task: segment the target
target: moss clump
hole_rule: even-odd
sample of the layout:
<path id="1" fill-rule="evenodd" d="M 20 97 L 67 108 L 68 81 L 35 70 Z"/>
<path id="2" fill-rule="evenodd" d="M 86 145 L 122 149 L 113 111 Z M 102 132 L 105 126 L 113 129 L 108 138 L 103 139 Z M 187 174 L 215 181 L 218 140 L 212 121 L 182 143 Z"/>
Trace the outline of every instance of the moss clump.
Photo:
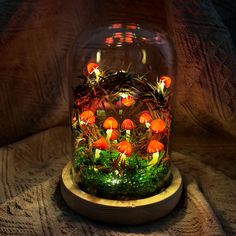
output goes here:
<path id="1" fill-rule="evenodd" d="M 119 166 L 114 168 L 115 161 L 119 155 L 118 151 L 111 153 L 107 151 L 102 151 L 98 159 L 88 159 L 81 153 L 82 149 L 74 154 L 77 155 L 82 154 L 76 161 L 75 165 L 78 171 L 79 178 L 77 178 L 78 184 L 81 189 L 86 192 L 103 198 L 114 199 L 138 199 L 151 196 L 161 191 L 166 182 L 165 177 L 168 173 L 169 167 L 166 163 L 162 163 L 158 166 L 153 166 L 151 167 L 147 166 L 148 161 L 140 159 L 135 154 L 127 158 L 125 168 L 122 168 L 122 173 L 119 169 Z"/>

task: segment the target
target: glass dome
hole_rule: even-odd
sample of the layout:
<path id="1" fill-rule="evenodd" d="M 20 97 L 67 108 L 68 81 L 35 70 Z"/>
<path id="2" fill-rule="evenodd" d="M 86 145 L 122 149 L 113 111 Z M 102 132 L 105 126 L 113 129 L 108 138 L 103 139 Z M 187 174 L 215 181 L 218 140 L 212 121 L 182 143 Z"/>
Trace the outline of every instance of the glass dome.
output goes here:
<path id="1" fill-rule="evenodd" d="M 119 23 L 85 32 L 78 38 L 74 46 L 69 64 L 69 75 L 71 79 L 72 89 L 71 123 L 73 140 L 72 172 L 73 179 L 80 189 L 90 194 L 107 199 L 140 199 L 157 194 L 167 187 L 171 181 L 170 164 L 170 138 L 172 126 L 173 96 L 175 80 L 176 60 L 174 50 L 166 32 L 147 30 L 136 24 L 129 24 Z"/>

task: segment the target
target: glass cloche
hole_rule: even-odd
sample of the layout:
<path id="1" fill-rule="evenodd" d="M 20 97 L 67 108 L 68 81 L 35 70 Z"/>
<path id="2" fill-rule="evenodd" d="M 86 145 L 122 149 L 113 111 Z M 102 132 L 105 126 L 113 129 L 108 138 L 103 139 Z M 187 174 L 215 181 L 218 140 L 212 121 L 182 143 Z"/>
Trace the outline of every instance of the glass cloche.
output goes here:
<path id="1" fill-rule="evenodd" d="M 172 44 L 167 34 L 162 31 L 147 30 L 136 24 L 129 24 L 119 23 L 85 32 L 80 35 L 74 46 L 69 64 L 69 71 L 72 87 L 71 123 L 73 140 L 72 171 L 73 182 L 84 192 L 101 198 L 117 200 L 143 199 L 161 193 L 172 182 L 171 165 L 171 153 L 170 140 L 172 128 L 173 99 L 176 69 L 176 58 Z"/>

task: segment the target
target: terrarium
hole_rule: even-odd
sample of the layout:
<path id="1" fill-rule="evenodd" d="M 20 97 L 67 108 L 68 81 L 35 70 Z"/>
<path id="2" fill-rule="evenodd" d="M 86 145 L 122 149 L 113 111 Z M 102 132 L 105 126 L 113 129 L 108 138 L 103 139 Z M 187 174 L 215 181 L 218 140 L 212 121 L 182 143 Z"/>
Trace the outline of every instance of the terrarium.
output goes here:
<path id="1" fill-rule="evenodd" d="M 76 41 L 69 57 L 68 66 L 68 71 L 71 87 L 71 112 L 72 152 L 71 161 L 64 170 L 62 177 L 62 193 L 68 205 L 83 215 L 95 219 L 113 223 L 130 224 L 141 223 L 158 218 L 169 212 L 177 203 L 180 196 L 182 184 L 179 172 L 171 163 L 171 139 L 174 102 L 174 89 L 176 81 L 176 60 L 174 48 L 167 34 L 161 30 L 156 31 L 144 28 L 136 24 L 117 23 L 106 27 L 102 27 L 82 33 Z M 138 214 L 142 215 L 137 221 Z"/>

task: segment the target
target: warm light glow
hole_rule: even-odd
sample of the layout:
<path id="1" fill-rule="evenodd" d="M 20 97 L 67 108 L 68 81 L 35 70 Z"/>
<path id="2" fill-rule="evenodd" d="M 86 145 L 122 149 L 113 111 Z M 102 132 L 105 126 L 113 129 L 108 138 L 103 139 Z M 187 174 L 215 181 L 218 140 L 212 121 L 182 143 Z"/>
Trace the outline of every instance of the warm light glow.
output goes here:
<path id="1" fill-rule="evenodd" d="M 112 28 L 115 29 L 117 29 L 122 28 L 122 24 L 112 24 Z"/>
<path id="2" fill-rule="evenodd" d="M 115 40 L 111 37 L 107 37 L 105 40 L 105 43 L 109 45 L 113 43 L 114 41 Z"/>
<path id="3" fill-rule="evenodd" d="M 124 98 L 122 98 L 121 103 L 126 106 L 128 107 L 134 104 L 135 102 L 134 98 L 132 96 L 128 96 Z"/>
<path id="4" fill-rule="evenodd" d="M 170 87 L 171 83 L 171 78 L 168 76 L 162 76 L 160 77 L 160 81 L 162 81 L 163 82 L 165 87 L 168 88 Z"/>
<path id="5" fill-rule="evenodd" d="M 128 43 L 133 43 L 133 38 L 131 37 L 125 37 L 125 42 Z"/>
<path id="6" fill-rule="evenodd" d="M 120 95 L 122 98 L 126 98 L 130 95 L 127 93 L 120 93 Z"/>
<path id="7" fill-rule="evenodd" d="M 122 33 L 121 32 L 117 32 L 115 33 L 114 34 L 114 38 L 121 38 L 122 37 Z"/>
<path id="8" fill-rule="evenodd" d="M 174 93 L 172 83 L 175 83 L 174 77 L 170 77 L 169 71 L 173 72 L 172 63 L 175 67 L 175 58 L 165 34 L 146 30 L 135 24 L 119 23 L 100 28 L 92 33 L 79 38 L 73 51 L 70 71 L 72 82 L 72 94 L 73 102 L 71 119 L 73 154 L 72 159 L 75 172 L 72 177 L 75 184 L 89 194 L 93 194 L 106 199 L 141 199 L 160 192 L 170 180 L 170 162 L 168 155 L 169 141 L 171 137 L 172 118 L 170 101 Z M 162 46 L 158 43 L 167 43 Z"/>
<path id="9" fill-rule="evenodd" d="M 137 26 L 135 25 L 128 25 L 127 28 L 133 30 L 137 29 Z"/>
<path id="10" fill-rule="evenodd" d="M 87 70 L 90 75 L 93 73 L 94 73 L 95 70 L 98 69 L 99 65 L 96 63 L 90 62 L 92 63 L 88 63 L 87 66 Z"/>

